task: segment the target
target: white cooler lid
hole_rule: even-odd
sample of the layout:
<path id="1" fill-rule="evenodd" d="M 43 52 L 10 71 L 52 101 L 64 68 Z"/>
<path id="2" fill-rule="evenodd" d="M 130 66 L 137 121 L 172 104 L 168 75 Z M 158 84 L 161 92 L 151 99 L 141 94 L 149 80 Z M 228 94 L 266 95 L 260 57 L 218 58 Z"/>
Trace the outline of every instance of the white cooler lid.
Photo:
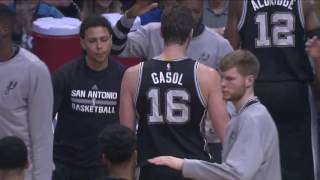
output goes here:
<path id="1" fill-rule="evenodd" d="M 33 32 L 34 32 L 45 35 L 60 36 L 75 35 L 79 34 L 79 30 L 81 22 L 81 21 L 75 18 L 66 17 L 60 18 L 44 17 L 46 18 L 39 18 L 33 22 L 33 27 L 32 25 Z"/>

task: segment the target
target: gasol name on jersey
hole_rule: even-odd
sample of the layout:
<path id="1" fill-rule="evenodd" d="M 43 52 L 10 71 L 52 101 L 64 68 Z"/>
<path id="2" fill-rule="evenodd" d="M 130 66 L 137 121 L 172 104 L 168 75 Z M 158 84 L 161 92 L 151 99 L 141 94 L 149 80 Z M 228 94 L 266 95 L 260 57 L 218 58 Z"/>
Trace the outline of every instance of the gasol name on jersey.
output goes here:
<path id="1" fill-rule="evenodd" d="M 163 72 L 159 71 L 161 72 L 155 72 L 151 73 L 151 79 L 152 77 L 153 84 L 176 84 L 182 86 L 183 86 L 182 80 L 183 76 L 183 73 L 173 72 Z"/>

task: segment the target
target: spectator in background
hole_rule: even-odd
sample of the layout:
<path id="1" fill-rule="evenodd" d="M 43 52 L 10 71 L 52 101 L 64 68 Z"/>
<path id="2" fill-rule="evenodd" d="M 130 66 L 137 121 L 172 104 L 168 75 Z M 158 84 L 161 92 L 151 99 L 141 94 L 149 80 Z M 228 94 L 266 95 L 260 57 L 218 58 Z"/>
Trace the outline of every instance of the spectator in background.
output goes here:
<path id="1" fill-rule="evenodd" d="M 0 4 L 3 4 L 8 5 L 14 1 L 12 0 L 0 0 Z"/>
<path id="2" fill-rule="evenodd" d="M 54 136 L 54 160 L 56 168 L 54 172 L 53 180 L 92 180 L 107 175 L 106 166 L 102 163 L 101 156 L 102 152 L 98 142 L 98 136 L 101 130 L 106 126 L 115 123 L 119 123 L 119 116 L 118 109 L 119 103 L 121 82 L 124 70 L 120 65 L 113 61 L 109 56 L 112 44 L 112 29 L 110 23 L 103 17 L 99 15 L 92 15 L 85 18 L 80 27 L 80 42 L 82 47 L 86 54 L 80 58 L 70 62 L 62 66 L 54 73 L 52 77 L 54 89 L 54 115 L 58 113 L 57 123 Z"/>
<path id="3" fill-rule="evenodd" d="M 99 140 L 103 150 L 102 156 L 103 160 L 107 165 L 109 169 L 109 173 L 110 173 L 109 177 L 104 177 L 96 180 L 121 180 L 119 179 L 128 180 L 134 180 L 135 175 L 135 171 L 137 156 L 137 150 L 136 152 L 137 145 L 137 141 L 136 136 L 133 131 L 126 127 L 118 124 L 116 124 L 109 126 L 105 127 L 99 136 Z"/>
<path id="4" fill-rule="evenodd" d="M 205 6 L 203 12 L 203 23 L 207 26 L 216 30 L 219 34 L 223 35 L 224 33 L 225 26 L 227 21 L 228 13 L 228 8 L 229 0 L 206 0 Z"/>
<path id="5" fill-rule="evenodd" d="M 24 174 L 29 165 L 28 160 L 28 155 L 27 148 L 24 142 L 19 138 L 15 136 L 7 136 L 0 139 L 0 180 L 24 180 Z"/>
<path id="6" fill-rule="evenodd" d="M 161 15 L 164 8 L 175 5 L 177 4 L 176 0 L 162 0 L 157 2 L 159 3 L 158 7 L 157 7 L 146 13 L 140 16 L 141 25 L 145 25 L 152 22 L 160 22 L 161 20 Z"/>
<path id="7" fill-rule="evenodd" d="M 77 2 L 76 2 L 72 0 L 42 0 L 45 2 L 56 7 L 65 17 L 71 17 L 80 19 L 80 8 Z"/>
<path id="8" fill-rule="evenodd" d="M 83 0 L 82 10 L 81 15 L 81 19 L 83 19 L 87 16 L 91 14 L 99 14 L 120 12 L 121 10 L 121 5 L 119 1 L 120 0 Z"/>
<path id="9" fill-rule="evenodd" d="M 52 123 L 53 95 L 50 74 L 45 64 L 36 56 L 23 48 L 14 45 L 12 38 L 13 29 L 15 22 L 15 14 L 6 6 L 0 4 L 0 92 L 0 138 L 7 136 L 16 136 L 21 138 L 26 144 L 29 150 L 29 154 L 31 165 L 26 174 L 25 180 L 50 180 L 53 168 L 52 155 Z"/>
<path id="10" fill-rule="evenodd" d="M 9 4 L 9 6 L 15 13 L 16 11 L 16 17 L 17 21 L 15 30 L 14 35 L 14 39 L 15 43 L 21 45 L 27 49 L 31 49 L 32 46 L 31 41 L 32 26 L 32 22 L 38 18 L 46 17 L 50 17 L 59 18 L 63 17 L 63 14 L 56 8 L 39 0 L 14 0 L 13 3 Z"/>

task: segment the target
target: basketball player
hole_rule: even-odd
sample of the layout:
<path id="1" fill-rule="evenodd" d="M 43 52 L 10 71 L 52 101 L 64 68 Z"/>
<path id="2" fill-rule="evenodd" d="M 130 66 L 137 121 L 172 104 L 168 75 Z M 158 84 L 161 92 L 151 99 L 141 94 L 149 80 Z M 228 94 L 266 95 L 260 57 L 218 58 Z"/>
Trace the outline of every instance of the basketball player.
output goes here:
<path id="1" fill-rule="evenodd" d="M 193 22 L 191 12 L 187 7 L 176 6 L 166 9 L 163 13 L 161 23 L 161 32 L 165 43 L 165 47 L 160 55 L 137 65 L 127 70 L 122 81 L 120 101 L 120 122 L 135 131 L 135 121 L 137 113 L 139 126 L 138 131 L 138 162 L 141 168 L 140 177 L 141 180 L 173 180 L 182 179 L 181 174 L 168 168 L 162 167 L 157 167 L 145 164 L 147 159 L 162 155 L 169 155 L 188 158 L 195 158 L 205 160 L 209 160 L 209 155 L 204 151 L 205 143 L 203 136 L 200 131 L 200 125 L 205 118 L 207 108 L 210 109 L 208 113 L 211 119 L 220 140 L 223 138 L 225 126 L 228 120 L 225 104 L 222 98 L 220 83 L 220 77 L 216 71 L 191 59 L 186 56 L 186 51 L 193 32 L 192 26 Z"/>
<path id="2" fill-rule="evenodd" d="M 138 57 L 144 60 L 149 60 L 160 54 L 164 46 L 164 40 L 161 36 L 161 23 L 150 23 L 133 32 L 129 32 L 135 18 L 154 7 L 157 3 L 151 3 L 147 0 L 137 0 L 133 7 L 128 10 L 114 28 L 114 31 L 112 52 L 122 53 L 119 56 L 132 57 Z M 233 50 L 229 42 L 216 32 L 202 24 L 203 0 L 177 0 L 176 2 L 180 5 L 188 8 L 191 10 L 193 19 L 193 36 L 188 46 L 186 55 L 194 60 L 211 67 L 215 69 L 225 55 Z M 205 133 L 206 131 L 206 138 L 208 142 L 210 151 L 212 155 L 212 160 L 216 162 L 221 162 L 221 144 L 218 139 L 216 133 L 213 132 L 210 120 L 207 120 L 206 126 L 202 128 Z"/>
<path id="3" fill-rule="evenodd" d="M 226 36 L 235 49 L 240 48 L 247 49 L 254 53 L 259 59 L 261 66 L 261 70 L 255 85 L 255 92 L 262 102 L 268 109 L 275 121 L 279 131 L 282 172 L 283 178 L 286 180 L 314 179 L 310 127 L 311 121 L 311 114 L 309 98 L 309 82 L 313 80 L 313 75 L 311 67 L 304 49 L 305 39 L 306 35 L 312 37 L 315 33 L 319 32 L 319 26 L 313 6 L 313 0 L 271 0 L 267 1 L 257 0 L 244 0 L 240 1 L 230 1 L 229 17 L 226 30 Z"/>
<path id="4" fill-rule="evenodd" d="M 159 165 L 165 165 L 177 170 L 182 170 L 183 176 L 188 178 L 200 180 L 281 180 L 280 163 L 278 137 L 277 129 L 272 118 L 266 108 L 259 102 L 258 98 L 254 96 L 254 83 L 259 71 L 259 63 L 256 57 L 248 51 L 238 50 L 225 56 L 220 65 L 222 77 L 222 90 L 224 99 L 232 102 L 236 109 L 236 113 L 232 118 L 227 126 L 224 140 L 222 156 L 223 160 L 223 164 L 211 163 L 199 160 L 183 159 L 168 156 L 158 157 L 150 160 L 150 162 Z"/>

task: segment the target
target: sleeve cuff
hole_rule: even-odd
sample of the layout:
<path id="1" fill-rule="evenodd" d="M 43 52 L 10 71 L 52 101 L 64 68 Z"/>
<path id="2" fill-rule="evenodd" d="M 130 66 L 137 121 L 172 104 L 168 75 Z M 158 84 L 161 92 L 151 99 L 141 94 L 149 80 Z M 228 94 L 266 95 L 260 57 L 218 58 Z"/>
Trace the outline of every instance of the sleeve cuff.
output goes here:
<path id="1" fill-rule="evenodd" d="M 189 178 L 193 178 L 195 170 L 194 167 L 194 163 L 195 165 L 196 160 L 184 159 L 182 169 L 182 173 L 183 177 Z"/>
<path id="2" fill-rule="evenodd" d="M 127 18 L 127 12 L 125 12 L 125 13 L 121 18 L 120 20 L 122 25 L 127 28 L 130 29 L 131 29 L 131 28 L 133 25 L 136 18 Z"/>

